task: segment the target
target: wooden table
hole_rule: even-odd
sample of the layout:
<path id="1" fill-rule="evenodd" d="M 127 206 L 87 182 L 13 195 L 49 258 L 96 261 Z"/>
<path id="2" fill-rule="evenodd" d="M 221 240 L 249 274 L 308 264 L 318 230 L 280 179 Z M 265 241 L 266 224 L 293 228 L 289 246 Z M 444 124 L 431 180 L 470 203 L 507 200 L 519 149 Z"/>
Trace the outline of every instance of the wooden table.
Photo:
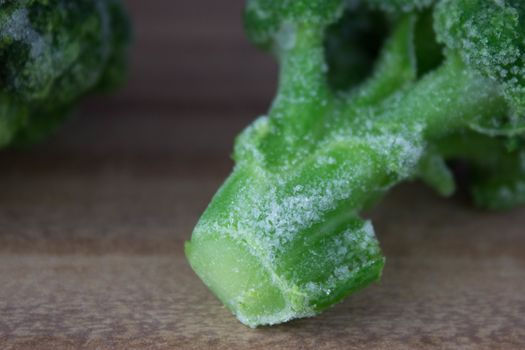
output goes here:
<path id="1" fill-rule="evenodd" d="M 381 283 L 367 288 L 317 317 L 254 330 L 244 327 L 220 304 L 191 271 L 181 250 L 196 220 L 232 166 L 228 158 L 233 136 L 256 115 L 263 112 L 273 88 L 275 66 L 251 49 L 243 39 L 237 15 L 242 1 L 232 1 L 232 8 L 216 7 L 210 19 L 184 2 L 128 1 L 136 17 L 137 45 L 134 52 L 130 84 L 117 97 L 90 100 L 56 138 L 41 147 L 25 152 L 4 151 L 0 153 L 0 349 L 247 349 L 280 349 L 525 349 L 525 209 L 502 213 L 487 213 L 472 209 L 461 195 L 449 200 L 441 199 L 420 184 L 403 185 L 392 192 L 371 215 L 388 262 Z M 203 46 L 212 51 L 208 57 L 220 58 L 208 67 L 202 57 Z M 169 26 L 196 27 L 183 35 Z M 211 20 L 215 28 L 205 30 L 199 25 Z M 242 57 L 244 64 L 233 65 L 230 57 Z M 179 56 L 174 52 L 179 46 L 191 51 Z M 168 12 L 164 6 L 179 7 L 181 11 Z M 183 19 L 183 24 L 173 20 L 172 13 Z"/>

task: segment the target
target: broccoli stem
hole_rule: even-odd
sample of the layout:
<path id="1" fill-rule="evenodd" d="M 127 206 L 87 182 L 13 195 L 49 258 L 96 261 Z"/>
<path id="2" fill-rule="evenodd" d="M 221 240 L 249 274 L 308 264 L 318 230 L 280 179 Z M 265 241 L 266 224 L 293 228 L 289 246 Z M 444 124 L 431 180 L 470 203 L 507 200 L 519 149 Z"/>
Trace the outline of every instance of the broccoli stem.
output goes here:
<path id="1" fill-rule="evenodd" d="M 445 196 L 454 192 L 454 180 L 444 161 L 460 155 L 472 164 L 475 171 L 473 193 L 478 204 L 492 208 L 506 208 L 525 201 L 525 157 L 522 119 L 524 102 L 523 20 L 525 8 L 516 1 L 496 2 L 461 0 L 440 0 L 433 6 L 432 0 L 366 0 L 363 4 L 386 11 L 393 26 L 390 38 L 385 43 L 370 79 L 346 91 L 336 90 L 333 81 L 341 90 L 363 74 L 346 74 L 349 68 L 364 66 L 340 59 L 351 48 L 361 50 L 354 44 L 337 46 L 347 37 L 343 30 L 359 27 L 359 23 L 346 23 L 356 17 L 341 15 L 344 10 L 374 18 L 354 2 L 338 0 L 304 0 L 282 1 L 248 0 L 245 15 L 249 37 L 257 44 L 272 49 L 281 66 L 278 92 L 268 116 L 261 117 L 236 139 L 234 157 L 236 165 L 232 174 L 213 199 L 198 223 L 186 248 L 190 264 L 201 278 L 242 322 L 250 326 L 276 323 L 317 313 L 380 277 L 384 261 L 371 224 L 360 218 L 359 213 L 374 203 L 390 188 L 403 180 L 420 178 Z M 491 139 L 473 133 L 492 133 Z M 342 79 L 333 79 L 340 72 Z"/>
<path id="2" fill-rule="evenodd" d="M 394 96 L 386 101 L 388 111 L 379 116 L 378 123 L 386 123 L 395 128 L 408 123 L 414 123 L 424 127 L 423 137 L 428 141 L 434 140 L 460 128 L 465 128 L 470 123 L 476 120 L 489 120 L 496 116 L 501 115 L 507 111 L 505 102 L 498 92 L 496 86 L 488 79 L 469 69 L 457 58 L 451 55 L 442 66 L 424 77 L 416 84 L 401 98 Z"/>
<path id="3" fill-rule="evenodd" d="M 315 141 L 322 135 L 313 131 L 319 131 L 320 116 L 326 115 L 329 111 L 333 97 L 326 80 L 326 66 L 323 47 L 323 29 L 314 26 L 289 24 L 284 26 L 279 33 L 275 49 L 275 53 L 280 63 L 280 77 L 277 95 L 272 105 L 269 115 L 272 120 L 272 133 L 278 137 L 267 137 L 262 146 L 269 167 L 280 167 L 297 159 L 297 150 L 305 154 L 309 153 L 315 145 Z M 287 137 L 281 137 L 277 135 L 287 135 Z"/>
<path id="4" fill-rule="evenodd" d="M 364 206 L 398 182 L 417 175 L 418 165 L 427 149 L 443 136 L 466 127 L 470 121 L 491 117 L 501 112 L 505 105 L 490 82 L 468 69 L 458 60 L 452 57 L 440 68 L 382 100 L 379 107 L 377 89 L 370 89 L 371 83 L 365 83 L 363 90 L 348 97 L 322 97 L 324 104 L 314 99 L 331 93 L 320 78 L 319 68 L 304 67 L 301 58 L 305 53 L 300 48 L 292 54 L 282 56 L 287 74 L 283 77 L 279 96 L 273 106 L 270 117 L 259 120 L 237 140 L 236 169 L 216 195 L 195 228 L 191 242 L 186 244 L 186 253 L 194 270 L 225 304 L 244 323 L 250 326 L 279 323 L 294 318 L 313 315 L 380 277 L 384 261 L 370 223 L 359 219 L 358 214 Z M 313 50 L 314 61 L 323 59 Z M 303 77 L 297 76 L 297 69 L 305 73 Z M 313 92 L 307 90 L 307 86 L 313 86 Z M 367 93 L 375 95 L 369 99 Z"/>

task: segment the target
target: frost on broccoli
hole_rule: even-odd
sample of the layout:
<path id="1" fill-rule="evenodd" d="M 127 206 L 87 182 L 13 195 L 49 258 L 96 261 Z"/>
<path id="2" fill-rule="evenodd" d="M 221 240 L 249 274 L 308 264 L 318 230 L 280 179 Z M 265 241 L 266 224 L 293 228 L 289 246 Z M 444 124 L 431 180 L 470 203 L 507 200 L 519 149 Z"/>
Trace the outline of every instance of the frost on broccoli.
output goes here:
<path id="1" fill-rule="evenodd" d="M 366 1 L 371 7 L 375 7 L 381 9 L 386 12 L 394 13 L 407 12 L 412 12 L 424 9 L 428 7 L 433 4 L 435 0 L 376 0 L 368 0 Z"/>
<path id="2" fill-rule="evenodd" d="M 250 326 L 280 323 L 294 318 L 314 315 L 380 277 L 384 262 L 371 222 L 360 217 L 360 212 L 377 202 L 384 193 L 401 181 L 421 179 L 443 195 L 452 195 L 455 187 L 454 178 L 446 163 L 449 159 L 463 158 L 472 168 L 472 195 L 477 204 L 486 208 L 501 209 L 525 203 L 525 137 L 523 107 L 525 8 L 520 1 L 445 0 L 439 1 L 415 0 L 368 1 L 318 0 L 248 0 L 246 6 L 246 25 L 249 39 L 277 57 L 281 68 L 278 90 L 267 116 L 260 117 L 237 138 L 234 152 L 235 168 L 203 214 L 186 246 L 186 253 L 191 265 L 204 282 L 241 321 Z M 370 41 L 363 41 L 359 36 L 369 35 Z"/>
<path id="3" fill-rule="evenodd" d="M 525 42 L 524 38 L 525 24 L 525 2 L 519 0 L 495 1 L 473 0 L 447 0 L 440 3 L 436 10 L 436 25 L 438 38 L 446 44 L 449 49 L 457 51 L 466 64 L 473 67 L 500 84 L 503 95 L 509 102 L 517 118 L 525 116 Z"/>
<path id="4" fill-rule="evenodd" d="M 118 86 L 124 75 L 126 54 L 129 38 L 129 26 L 121 4 L 118 0 L 31 0 L 19 1 L 5 0 L 0 3 L 0 145 L 30 143 L 38 140 L 54 130 L 78 99 L 86 93 L 97 90 L 102 91 Z"/>

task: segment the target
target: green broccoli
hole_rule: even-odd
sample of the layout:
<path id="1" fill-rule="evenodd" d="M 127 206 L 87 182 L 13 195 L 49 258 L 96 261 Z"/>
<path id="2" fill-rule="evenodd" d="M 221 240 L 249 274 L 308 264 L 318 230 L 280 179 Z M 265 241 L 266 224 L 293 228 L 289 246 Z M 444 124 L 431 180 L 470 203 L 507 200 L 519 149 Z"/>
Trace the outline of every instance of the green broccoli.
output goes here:
<path id="1" fill-rule="evenodd" d="M 21 1 L 9 0 L 0 0 L 0 147 L 8 145 L 26 145 L 40 140 L 55 129 L 72 108 L 81 96 L 94 91 L 106 91 L 118 86 L 124 77 L 126 56 L 130 34 L 128 21 L 119 0 L 25 0 Z"/>
<path id="2" fill-rule="evenodd" d="M 234 151 L 235 168 L 203 214 L 186 246 L 187 259 L 201 279 L 242 322 L 250 327 L 280 323 L 295 318 L 315 315 L 355 291 L 379 279 L 385 262 L 370 222 L 361 218 L 358 213 L 374 204 L 393 186 L 405 180 L 421 179 L 446 197 L 454 192 L 454 178 L 446 163 L 449 159 L 463 159 L 473 168 L 472 191 L 475 202 L 482 207 L 502 209 L 525 203 L 525 3 L 520 0 L 371 0 L 361 1 L 327 0 L 247 0 L 245 16 L 248 36 L 258 46 L 273 53 L 280 63 L 280 77 L 277 95 L 267 116 L 260 117 L 237 138 Z"/>

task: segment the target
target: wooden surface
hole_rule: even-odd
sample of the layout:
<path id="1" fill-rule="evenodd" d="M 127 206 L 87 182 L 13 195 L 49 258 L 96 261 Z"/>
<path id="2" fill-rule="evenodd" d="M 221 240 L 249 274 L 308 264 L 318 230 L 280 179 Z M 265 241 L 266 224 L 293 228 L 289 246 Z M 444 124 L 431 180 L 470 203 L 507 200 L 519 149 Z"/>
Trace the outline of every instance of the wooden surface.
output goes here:
<path id="1" fill-rule="evenodd" d="M 127 103 L 143 105 L 147 103 L 184 107 L 192 109 L 199 108 L 238 108 L 244 106 L 266 106 L 269 97 L 273 95 L 275 83 L 277 79 L 277 66 L 272 58 L 255 50 L 245 37 L 241 15 L 245 0 L 228 0 L 227 2 L 214 0 L 185 1 L 155 0 L 125 0 L 133 17 L 135 36 L 135 42 L 132 54 L 132 69 L 128 86 L 119 97 L 119 101 L 125 99 Z"/>
<path id="2" fill-rule="evenodd" d="M 54 139 L 30 151 L 0 151 L 0 349 L 407 349 L 525 349 L 525 208 L 503 213 L 486 213 L 472 209 L 462 195 L 445 201 L 417 183 L 396 188 L 371 215 L 387 259 L 382 282 L 358 293 L 318 317 L 294 321 L 284 325 L 251 330 L 238 323 L 193 274 L 183 256 L 182 247 L 198 217 L 232 165 L 228 158 L 233 136 L 257 114 L 263 113 L 274 85 L 274 64 L 251 49 L 242 37 L 238 15 L 242 1 L 231 1 L 231 8 L 210 0 L 201 2 L 128 1 L 136 19 L 136 41 L 129 85 L 117 96 L 89 100 Z M 202 12 L 200 5 L 210 5 L 209 11 Z"/>

